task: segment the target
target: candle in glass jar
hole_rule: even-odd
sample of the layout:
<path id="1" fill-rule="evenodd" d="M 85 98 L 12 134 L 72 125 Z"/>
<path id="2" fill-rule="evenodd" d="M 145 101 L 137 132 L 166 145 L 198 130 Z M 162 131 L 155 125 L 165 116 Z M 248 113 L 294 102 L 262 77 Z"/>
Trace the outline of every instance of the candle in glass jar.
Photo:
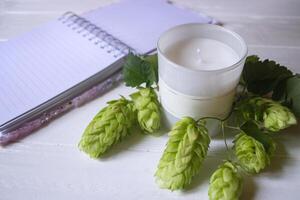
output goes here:
<path id="1" fill-rule="evenodd" d="M 229 46 L 219 41 L 213 39 L 205 38 L 191 38 L 179 41 L 169 46 L 165 51 L 167 57 L 171 60 L 179 65 L 189 68 L 193 69 L 210 70 L 214 70 L 224 68 L 232 65 L 238 61 L 239 57 L 237 53 Z"/>
<path id="2" fill-rule="evenodd" d="M 159 80 L 159 88 L 160 98 L 163 110 L 165 124 L 169 127 L 182 117 L 189 116 L 198 119 L 201 117 L 212 117 L 225 118 L 230 112 L 234 97 L 236 87 L 239 81 L 247 53 L 247 46 L 241 37 L 233 32 L 220 26 L 204 24 L 184 24 L 170 29 L 162 34 L 158 42 Z"/>

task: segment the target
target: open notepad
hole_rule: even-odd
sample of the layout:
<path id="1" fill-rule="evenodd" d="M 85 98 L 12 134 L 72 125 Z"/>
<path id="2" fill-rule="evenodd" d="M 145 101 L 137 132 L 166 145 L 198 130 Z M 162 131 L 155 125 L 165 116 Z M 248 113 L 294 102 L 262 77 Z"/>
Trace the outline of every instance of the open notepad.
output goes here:
<path id="1" fill-rule="evenodd" d="M 10 40 L 0 45 L 0 77 L 1 81 L 0 88 L 0 131 L 4 131 L 9 127 L 16 127 L 28 120 L 31 116 L 40 114 L 46 110 L 81 93 L 92 85 L 102 81 L 113 73 L 120 69 L 123 57 L 130 51 L 140 54 L 148 53 L 155 48 L 158 37 L 164 31 L 175 25 L 194 22 L 213 23 L 211 18 L 176 7 L 161 0 L 125 0 L 104 8 L 93 10 L 80 16 L 70 12 L 65 13 L 62 17 L 21 36 Z"/>

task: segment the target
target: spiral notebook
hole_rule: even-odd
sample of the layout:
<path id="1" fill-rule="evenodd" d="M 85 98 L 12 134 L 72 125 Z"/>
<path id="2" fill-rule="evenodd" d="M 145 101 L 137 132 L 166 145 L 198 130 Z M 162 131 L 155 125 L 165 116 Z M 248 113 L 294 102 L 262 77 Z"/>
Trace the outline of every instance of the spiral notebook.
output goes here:
<path id="1" fill-rule="evenodd" d="M 68 11 L 58 19 L 42 26 L 36 28 L 32 31 L 10 40 L 0 45 L 0 76 L 1 80 L 0 89 L 0 131 L 4 133 L 15 128 L 54 107 L 75 97 L 94 85 L 106 79 L 113 74 L 119 71 L 122 65 L 123 59 L 130 51 L 139 54 L 145 54 L 155 50 L 156 42 L 160 34 L 171 27 L 180 24 L 195 22 L 214 23 L 213 19 L 204 15 L 182 9 L 161 0 L 125 0 L 106 7 L 90 11 L 80 16 Z"/>

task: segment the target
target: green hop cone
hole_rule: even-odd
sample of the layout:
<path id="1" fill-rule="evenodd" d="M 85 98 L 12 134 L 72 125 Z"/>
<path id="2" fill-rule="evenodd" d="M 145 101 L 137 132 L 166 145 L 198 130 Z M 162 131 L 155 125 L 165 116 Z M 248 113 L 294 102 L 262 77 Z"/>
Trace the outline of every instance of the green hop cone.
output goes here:
<path id="1" fill-rule="evenodd" d="M 156 180 L 160 187 L 172 190 L 182 189 L 190 183 L 192 179 L 199 171 L 201 167 L 202 163 L 206 156 L 210 142 L 210 138 L 204 121 L 198 122 L 198 123 L 193 119 L 189 117 L 185 117 L 176 123 L 172 129 L 169 133 L 169 140 L 166 146 L 166 148 L 159 162 L 158 168 L 155 174 Z"/>
<path id="2" fill-rule="evenodd" d="M 145 132 L 149 133 L 153 133 L 157 131 L 160 127 L 161 118 L 160 113 L 160 106 L 155 92 L 154 89 L 150 88 L 142 88 L 137 92 L 130 95 L 132 99 L 137 110 L 138 121 L 140 126 Z"/>
<path id="3" fill-rule="evenodd" d="M 269 131 L 273 132 L 277 132 L 288 127 L 297 123 L 295 116 L 287 107 L 283 106 L 279 103 L 272 100 L 260 97 L 255 97 L 246 99 L 239 103 L 237 107 L 237 116 L 246 120 L 254 120 L 262 123 L 265 128 Z"/>
<path id="4" fill-rule="evenodd" d="M 236 136 L 233 142 L 234 142 L 234 148 L 235 154 L 237 158 L 244 170 L 250 173 L 258 173 L 263 169 L 270 164 L 270 158 L 275 150 L 275 144 L 272 140 L 270 143 L 268 151 L 266 151 L 264 146 L 263 144 L 252 137 L 243 132 L 242 132 L 237 135 Z"/>
<path id="5" fill-rule="evenodd" d="M 108 102 L 108 106 L 102 109 L 93 119 L 90 123 L 85 130 L 79 143 L 79 149 L 83 151 L 93 158 L 98 158 L 102 156 L 113 144 L 119 141 L 123 138 L 129 134 L 129 130 L 133 125 L 135 121 L 135 113 L 133 103 L 129 101 L 122 97 L 121 99 Z"/>
<path id="6" fill-rule="evenodd" d="M 237 167 L 232 163 L 228 161 L 227 161 L 218 167 L 218 168 L 212 175 L 210 179 L 209 192 L 208 190 L 209 199 L 212 200 L 238 200 L 242 190 L 242 179 L 241 175 L 240 175 Z"/>
<path id="7" fill-rule="evenodd" d="M 274 102 L 270 102 L 269 105 L 264 112 L 263 116 L 264 126 L 267 129 L 273 132 L 277 132 L 278 131 L 286 128 L 297 123 L 297 121 L 294 114 L 286 107 L 278 103 L 273 101 Z"/>

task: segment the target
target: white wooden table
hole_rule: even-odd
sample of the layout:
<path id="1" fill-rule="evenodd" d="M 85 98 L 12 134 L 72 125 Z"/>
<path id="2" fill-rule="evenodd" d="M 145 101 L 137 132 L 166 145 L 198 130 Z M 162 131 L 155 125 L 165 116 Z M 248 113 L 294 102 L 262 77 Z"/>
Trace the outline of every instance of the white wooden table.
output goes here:
<path id="1" fill-rule="evenodd" d="M 0 150 L 0 200 L 37 199 L 124 199 L 132 200 L 141 199 L 147 200 L 174 199 L 207 199 L 208 180 L 210 175 L 224 157 L 224 146 L 222 140 L 217 138 L 213 140 L 208 157 L 199 176 L 195 178 L 192 184 L 185 192 L 173 192 L 159 189 L 155 183 L 153 175 L 167 139 L 166 135 L 158 138 L 146 136 L 136 135 L 116 146 L 103 160 L 99 161 L 90 159 L 78 150 L 77 144 L 85 127 L 97 111 L 104 106 L 106 101 L 117 98 L 119 94 L 128 95 L 132 90 L 124 86 L 120 86 L 105 95 L 84 106 L 68 113 L 41 130 L 19 142 Z M 250 54 L 257 54 L 265 58 L 274 59 L 299 73 L 300 69 L 300 0 L 254 0 L 250 1 L 234 0 L 174 0 L 179 5 L 196 10 L 200 10 L 224 22 L 225 26 L 241 34 L 249 45 Z M 278 149 L 270 167 L 263 173 L 252 178 L 246 178 L 242 199 L 273 199 L 300 199 L 300 125 L 283 132 L 277 139 L 279 144 Z M 99 6 L 104 6 L 114 1 L 107 0 L 0 0 L 0 41 L 4 42 L 14 36 L 29 30 L 35 26 L 60 16 L 64 11 L 71 10 L 80 13 Z"/>

